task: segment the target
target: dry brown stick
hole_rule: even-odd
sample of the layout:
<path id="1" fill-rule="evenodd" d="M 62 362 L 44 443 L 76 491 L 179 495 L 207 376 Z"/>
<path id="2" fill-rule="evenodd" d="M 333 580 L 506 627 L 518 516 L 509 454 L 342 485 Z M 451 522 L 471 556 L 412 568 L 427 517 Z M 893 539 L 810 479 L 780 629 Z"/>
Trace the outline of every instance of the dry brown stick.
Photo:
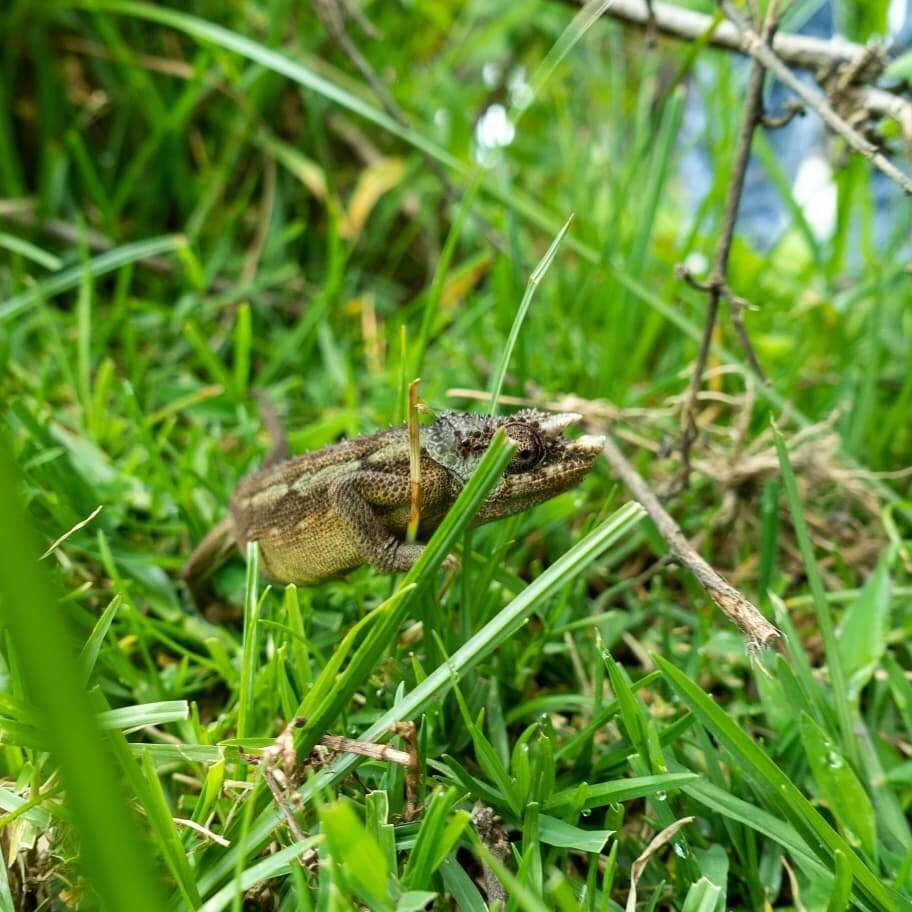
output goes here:
<path id="1" fill-rule="evenodd" d="M 912 196 L 912 178 L 899 169 L 870 142 L 841 117 L 831 106 L 823 94 L 800 80 L 757 33 L 728 0 L 721 0 L 722 8 L 741 34 L 743 45 L 753 59 L 764 67 L 802 99 L 805 104 L 816 112 L 831 130 L 844 138 L 850 147 L 862 155 L 906 193 Z"/>
<path id="2" fill-rule="evenodd" d="M 384 744 L 353 739 L 341 736 L 323 735 L 318 742 L 332 750 L 357 754 L 371 759 L 395 763 L 408 767 L 412 761 L 410 753 L 396 749 Z"/>
<path id="3" fill-rule="evenodd" d="M 762 94 L 766 70 L 760 62 L 754 61 L 749 75 L 743 116 L 736 149 L 734 165 L 726 199 L 721 232 L 715 251 L 711 271 L 707 282 L 708 302 L 703 334 L 686 401 L 682 413 L 682 433 L 680 445 L 681 468 L 678 483 L 682 488 L 687 486 L 690 475 L 690 449 L 697 435 L 696 415 L 698 396 L 711 346 L 720 303 L 726 284 L 727 269 L 754 133 L 763 115 Z M 775 30 L 777 4 L 773 1 L 768 9 L 763 39 L 767 42 Z M 740 337 L 751 363 L 758 363 L 745 331 Z"/>
<path id="4" fill-rule="evenodd" d="M 611 435 L 607 435 L 604 450 L 605 457 L 637 501 L 644 507 L 676 560 L 688 569 L 723 613 L 745 633 L 751 646 L 758 649 L 767 646 L 780 635 L 776 627 L 769 622 L 749 600 L 723 578 L 692 548 L 678 525 L 660 504 L 658 499 L 643 479 L 630 464 L 612 439 Z"/>
<path id="5" fill-rule="evenodd" d="M 421 767 L 418 749 L 417 736 L 417 727 L 413 721 L 397 722 L 393 727 L 393 731 L 403 739 L 408 749 L 405 780 L 406 792 L 406 799 L 405 820 L 410 821 L 417 817 L 419 810 L 419 796 L 421 777 Z"/>
<path id="6" fill-rule="evenodd" d="M 646 0 L 617 0 L 605 11 L 604 16 L 646 29 L 654 28 L 667 37 L 685 41 L 700 40 L 708 36 L 708 42 L 713 47 L 745 54 L 749 53 L 736 26 L 728 21 L 715 22 L 714 17 L 669 3 L 653 0 L 647 5 Z M 868 46 L 837 38 L 826 39 L 780 32 L 772 41 L 773 50 L 787 66 L 825 73 L 846 64 L 851 64 L 870 53 Z M 912 101 L 884 89 L 868 86 L 857 86 L 852 89 L 859 105 L 876 116 L 893 118 L 901 124 L 907 136 L 912 129 Z M 576 6 L 585 0 L 564 0 Z"/>
<path id="7" fill-rule="evenodd" d="M 300 842 L 307 838 L 285 796 L 281 787 L 268 763 L 263 763 L 262 768 L 263 778 L 273 795 L 274 799 L 281 810 L 296 841 Z"/>
<path id="8" fill-rule="evenodd" d="M 507 834 L 492 808 L 479 801 L 474 805 L 472 813 L 472 824 L 483 845 L 499 862 L 504 863 L 510 852 L 510 844 Z M 484 883 L 488 901 L 488 907 L 492 910 L 501 910 L 505 908 L 508 899 L 506 891 L 497 876 L 488 864 L 482 861 Z"/>

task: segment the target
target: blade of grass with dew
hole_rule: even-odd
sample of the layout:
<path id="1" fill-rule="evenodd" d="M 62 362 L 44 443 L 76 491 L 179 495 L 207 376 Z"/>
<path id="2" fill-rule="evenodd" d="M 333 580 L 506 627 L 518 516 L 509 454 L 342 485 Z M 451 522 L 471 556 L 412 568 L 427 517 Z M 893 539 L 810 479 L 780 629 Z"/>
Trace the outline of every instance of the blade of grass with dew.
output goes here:
<path id="1" fill-rule="evenodd" d="M 732 794 L 729 789 L 719 787 L 706 780 L 699 780 L 684 786 L 681 791 L 713 812 L 744 825 L 767 837 L 787 851 L 804 866 L 821 874 L 827 873 L 827 868 L 820 862 L 794 827 L 780 818 Z"/>
<path id="2" fill-rule="evenodd" d="M 753 741 L 703 690 L 672 664 L 660 656 L 656 656 L 655 661 L 665 674 L 667 681 L 707 729 L 724 745 L 743 772 L 757 787 L 764 800 L 793 825 L 812 851 L 828 870 L 833 871 L 833 853 L 838 850 L 845 853 L 851 867 L 859 900 L 885 912 L 898 908 L 911 910 L 912 904 L 884 885 L 881 876 L 856 855 L 838 832 L 832 828 L 820 813 L 762 748 Z"/>
<path id="3" fill-rule="evenodd" d="M 0 442 L 0 511 L 5 518 L 0 525 L 0 612 L 20 661 L 20 672 L 30 698 L 41 715 L 52 756 L 60 765 L 61 775 L 67 789 L 67 801 L 80 842 L 82 863 L 98 895 L 107 910 L 131 909 L 137 912 L 160 912 L 165 906 L 140 846 L 137 824 L 126 811 L 128 804 L 84 690 L 77 658 L 71 651 L 52 587 L 38 563 L 40 549 L 18 498 L 19 482 L 3 446 Z"/>
<path id="4" fill-rule="evenodd" d="M 638 777 L 588 785 L 583 804 L 583 809 L 588 809 L 654 795 L 681 788 L 699 778 L 696 773 L 669 773 L 661 775 Z M 545 805 L 545 810 L 552 813 L 573 807 L 579 794 L 579 785 L 557 792 Z"/>
<path id="5" fill-rule="evenodd" d="M 583 571 L 605 551 L 631 530 L 646 513 L 640 505 L 630 501 L 622 507 L 546 570 L 496 616 L 411 692 L 358 737 L 362 740 L 375 740 L 387 734 L 391 726 L 397 722 L 413 718 L 432 702 L 440 699 L 452 686 L 454 676 L 466 673 L 504 642 L 542 602 L 553 595 Z M 338 758 L 300 790 L 301 799 L 307 800 L 319 789 L 336 782 L 362 761 L 354 755 L 345 755 Z M 251 846 L 260 846 L 283 819 L 281 810 L 270 808 L 256 821 L 248 838 Z M 216 863 L 201 881 L 201 888 L 205 894 L 232 873 L 236 857 L 232 851 Z M 431 547 L 438 530 L 427 547 Z"/>
<path id="6" fill-rule="evenodd" d="M 859 757 L 852 725 L 853 710 L 849 698 L 849 691 L 832 617 L 807 527 L 795 476 L 781 432 L 773 421 L 772 429 L 787 501 L 810 589 L 814 599 L 815 614 L 823 643 L 831 684 L 831 689 L 840 731 L 840 740 L 843 753 L 857 770 Z"/>
<path id="7" fill-rule="evenodd" d="M 558 249 L 573 220 L 573 215 L 571 214 L 555 237 L 548 249 L 529 277 L 525 292 L 517 312 L 492 381 L 489 414 L 494 415 L 497 410 L 497 401 L 501 392 L 505 375 L 524 320 L 536 290 L 554 259 Z"/>
<path id="8" fill-rule="evenodd" d="M 87 275 L 94 278 L 107 274 L 135 262 L 152 257 L 176 252 L 186 245 L 186 240 L 181 236 L 170 235 L 127 244 L 106 252 L 87 261 L 61 271 L 0 304 L 0 324 L 12 318 L 36 303 L 50 298 L 78 286 Z"/>

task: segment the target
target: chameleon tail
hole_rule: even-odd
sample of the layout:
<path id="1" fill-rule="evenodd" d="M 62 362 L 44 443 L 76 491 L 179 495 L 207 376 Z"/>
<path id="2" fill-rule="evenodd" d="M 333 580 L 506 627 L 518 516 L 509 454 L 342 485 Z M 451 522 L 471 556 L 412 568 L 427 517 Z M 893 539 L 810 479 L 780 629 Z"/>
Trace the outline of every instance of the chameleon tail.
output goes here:
<path id="1" fill-rule="evenodd" d="M 268 431 L 271 443 L 271 449 L 261 464 L 260 469 L 270 467 L 290 458 L 291 453 L 286 434 L 273 403 L 265 391 L 257 389 L 256 394 L 259 403 L 262 420 Z"/>
<path id="2" fill-rule="evenodd" d="M 236 547 L 233 519 L 229 516 L 214 526 L 198 544 L 182 569 L 181 576 L 187 584 L 195 599 L 207 579 L 221 566 Z"/>

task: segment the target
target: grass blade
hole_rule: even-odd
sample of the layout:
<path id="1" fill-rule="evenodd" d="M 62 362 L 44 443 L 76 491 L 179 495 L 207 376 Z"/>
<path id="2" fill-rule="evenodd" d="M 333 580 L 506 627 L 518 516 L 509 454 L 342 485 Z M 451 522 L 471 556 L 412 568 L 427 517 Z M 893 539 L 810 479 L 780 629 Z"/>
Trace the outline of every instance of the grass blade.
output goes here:
<path id="1" fill-rule="evenodd" d="M 843 752 L 852 764 L 857 767 L 859 758 L 852 726 L 852 709 L 849 699 L 848 685 L 844 671 L 832 617 L 808 531 L 794 473 L 782 435 L 777 426 L 773 422 L 773 431 L 785 492 L 792 518 L 795 532 L 814 602 L 815 613 L 820 631 L 830 675 Z"/>
<path id="2" fill-rule="evenodd" d="M 524 320 L 536 290 L 554 259 L 558 249 L 573 220 L 573 215 L 571 214 L 555 237 L 548 249 L 531 274 L 522 300 L 518 309 L 492 381 L 489 414 L 494 415 L 497 410 L 497 401 L 501 392 L 505 374 Z"/>
<path id="3" fill-rule="evenodd" d="M 88 277 L 96 278 L 117 270 L 128 264 L 147 258 L 176 252 L 187 244 L 182 236 L 169 235 L 127 244 L 104 253 L 87 261 L 63 270 L 0 304 L 0 324 L 12 318 L 36 303 L 50 298 L 76 287 Z"/>
<path id="4" fill-rule="evenodd" d="M 165 906 L 140 848 L 136 825 L 127 812 L 127 803 L 86 694 L 77 658 L 71 651 L 63 616 L 58 609 L 51 586 L 38 564 L 40 549 L 16 494 L 20 484 L 0 442 L 0 511 L 5 519 L 0 525 L 0 614 L 19 659 L 20 671 L 28 696 L 41 716 L 52 755 L 59 764 L 67 792 L 68 806 L 81 841 L 81 856 L 86 871 L 104 905 L 110 910 L 129 909 L 139 912 L 160 912 Z"/>
<path id="5" fill-rule="evenodd" d="M 654 659 L 666 676 L 669 683 L 707 729 L 722 743 L 769 804 L 795 827 L 813 853 L 828 870 L 833 871 L 833 852 L 842 851 L 848 859 L 860 900 L 886 912 L 895 908 L 912 908 L 902 897 L 885 887 L 879 874 L 873 871 L 854 853 L 846 842 L 827 822 L 788 776 L 772 760 L 717 704 L 683 673 L 666 660 L 658 656 Z"/>

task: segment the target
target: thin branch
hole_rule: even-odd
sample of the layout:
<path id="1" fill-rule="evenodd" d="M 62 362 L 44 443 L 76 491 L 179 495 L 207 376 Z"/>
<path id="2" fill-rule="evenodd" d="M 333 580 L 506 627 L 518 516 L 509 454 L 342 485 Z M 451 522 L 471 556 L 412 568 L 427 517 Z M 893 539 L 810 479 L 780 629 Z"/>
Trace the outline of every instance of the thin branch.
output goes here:
<path id="1" fill-rule="evenodd" d="M 510 853 L 510 845 L 508 836 L 502 824 L 492 808 L 479 801 L 474 806 L 472 812 L 472 825 L 485 848 L 501 863 L 505 862 Z M 508 897 L 504 887 L 490 866 L 483 861 L 482 865 L 485 890 L 488 901 L 488 907 L 493 910 L 503 910 L 506 906 Z"/>
<path id="2" fill-rule="evenodd" d="M 307 838 L 285 796 L 272 768 L 264 763 L 262 767 L 262 775 L 285 819 L 296 841 L 302 841 Z M 316 855 L 315 851 L 311 849 L 308 854 Z"/>
<path id="3" fill-rule="evenodd" d="M 772 130 L 781 128 L 789 124 L 795 117 L 799 116 L 803 117 L 806 113 L 806 108 L 801 103 L 794 100 L 789 100 L 784 107 L 783 112 L 777 115 L 764 115 L 761 122 L 764 128 Z"/>
<path id="4" fill-rule="evenodd" d="M 201 835 L 223 847 L 228 848 L 231 846 L 231 842 L 224 837 L 216 833 L 197 822 L 190 819 L 174 817 L 172 819 L 174 823 L 194 830 Z"/>
<path id="5" fill-rule="evenodd" d="M 729 21 L 718 22 L 711 16 L 657 0 L 616 0 L 603 15 L 648 30 L 652 28 L 667 37 L 688 41 L 707 39 L 710 45 L 725 50 L 749 54 L 738 28 Z M 772 42 L 773 50 L 786 65 L 819 73 L 830 73 L 846 64 L 850 65 L 871 53 L 869 46 L 847 41 L 840 38 L 825 39 L 788 33 L 777 33 Z M 912 101 L 886 90 L 868 86 L 854 86 L 852 90 L 857 105 L 877 117 L 889 117 L 899 122 L 907 136 L 912 135 Z M 564 0 L 573 5 L 581 5 L 585 0 Z"/>
<path id="6" fill-rule="evenodd" d="M 831 130 L 844 138 L 850 147 L 870 161 L 872 165 L 900 187 L 907 194 L 912 195 L 912 178 L 899 169 L 870 142 L 835 111 L 821 92 L 800 80 L 757 33 L 728 0 L 720 0 L 726 14 L 740 32 L 744 48 L 753 58 L 802 99 L 805 104 L 816 112 Z"/>
<path id="7" fill-rule="evenodd" d="M 394 763 L 408 767 L 412 761 L 411 755 L 407 752 L 396 749 L 384 744 L 374 742 L 357 740 L 341 736 L 323 735 L 320 739 L 320 744 L 334 751 L 352 753 L 372 759 Z"/>
<path id="8" fill-rule="evenodd" d="M 743 631 L 752 647 L 761 648 L 770 645 L 781 633 L 769 622 L 750 601 L 716 572 L 691 546 L 675 521 L 664 509 L 656 496 L 620 451 L 611 436 L 607 434 L 603 452 L 615 473 L 619 476 L 637 501 L 644 507 L 676 560 L 690 571 L 721 611 Z"/>
<path id="9" fill-rule="evenodd" d="M 718 316 L 719 305 L 726 283 L 727 268 L 750 155 L 753 135 L 763 115 L 762 95 L 766 71 L 760 62 L 754 61 L 751 67 L 746 93 L 744 112 L 738 138 L 732 174 L 727 193 L 720 237 L 717 243 L 710 275 L 706 286 L 708 290 L 708 303 L 702 339 L 690 386 L 689 393 L 682 412 L 682 433 L 680 445 L 681 467 L 678 484 L 686 488 L 690 473 L 690 449 L 697 435 L 696 412 L 698 395 L 706 365 Z M 773 2 L 768 9 L 764 32 L 764 43 L 775 33 L 777 3 Z M 742 342 L 747 341 L 746 351 L 749 360 L 758 361 L 744 331 Z"/>
<path id="10" fill-rule="evenodd" d="M 731 321 L 750 367 L 762 382 L 769 382 L 763 370 L 748 334 L 743 319 L 743 311 L 749 307 L 747 300 L 742 297 L 733 294 L 727 284 L 723 289 L 723 294 L 729 303 Z"/>

